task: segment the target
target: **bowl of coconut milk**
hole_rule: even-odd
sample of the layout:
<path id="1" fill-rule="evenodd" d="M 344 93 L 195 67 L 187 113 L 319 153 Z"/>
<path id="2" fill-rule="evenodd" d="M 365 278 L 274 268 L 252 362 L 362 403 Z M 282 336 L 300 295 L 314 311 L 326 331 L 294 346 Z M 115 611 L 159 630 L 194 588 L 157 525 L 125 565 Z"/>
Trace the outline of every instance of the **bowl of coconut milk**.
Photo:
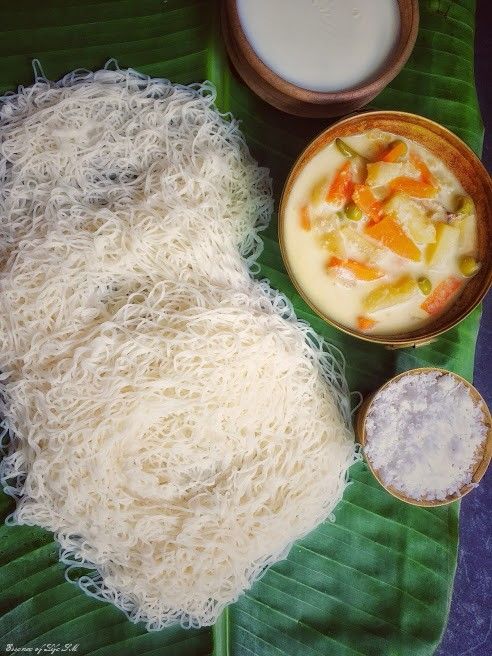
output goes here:
<path id="1" fill-rule="evenodd" d="M 223 27 L 226 46 L 233 64 L 247 85 L 264 100 L 279 109 L 298 116 L 323 117 L 337 116 L 358 109 L 374 98 L 401 70 L 411 53 L 417 36 L 419 17 L 418 0 L 298 0 L 223 0 Z"/>

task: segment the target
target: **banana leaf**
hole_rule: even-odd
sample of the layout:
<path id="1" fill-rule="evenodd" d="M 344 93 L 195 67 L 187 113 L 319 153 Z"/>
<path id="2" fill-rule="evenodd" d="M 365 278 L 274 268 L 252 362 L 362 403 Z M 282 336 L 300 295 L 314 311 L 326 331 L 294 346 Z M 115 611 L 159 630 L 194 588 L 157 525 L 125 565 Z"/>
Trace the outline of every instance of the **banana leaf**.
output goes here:
<path id="1" fill-rule="evenodd" d="M 417 509 L 395 500 L 381 488 L 362 462 L 350 470 L 351 483 L 336 511 L 336 523 L 326 522 L 293 547 L 287 559 L 275 566 L 222 615 L 215 627 L 191 631 L 175 627 L 151 634 L 129 622 L 118 609 L 85 596 L 76 586 L 66 581 L 52 534 L 35 527 L 0 527 L 0 653 L 11 653 L 14 646 L 38 654 L 50 648 L 97 656 L 201 656 L 213 652 L 218 656 L 427 656 L 434 652 L 446 623 L 456 563 L 459 504 L 432 509 Z M 255 97 L 238 79 L 225 56 L 220 33 L 218 1 L 188 0 L 20 0 L 0 5 L 0 93 L 32 82 L 31 60 L 38 57 L 47 76 L 54 80 L 74 68 L 99 68 L 111 57 L 146 74 L 185 83 L 209 78 L 217 85 L 217 106 L 241 119 L 248 144 L 259 161 L 271 169 L 276 199 L 295 156 L 327 122 L 294 118 L 278 112 Z M 402 72 L 373 103 L 371 107 L 418 112 L 452 129 L 479 154 L 483 136 L 473 77 L 474 0 L 420 0 L 421 22 L 416 49 Z M 480 309 L 428 347 L 392 351 L 358 341 L 335 330 L 313 314 L 296 293 L 281 262 L 274 218 L 264 236 L 265 248 L 261 260 L 261 274 L 291 299 L 298 314 L 345 353 L 349 386 L 366 394 L 396 372 L 417 366 L 433 365 L 447 368 L 471 379 Z M 0 517 L 5 518 L 12 509 L 12 502 L 2 494 L 0 498 Z"/>

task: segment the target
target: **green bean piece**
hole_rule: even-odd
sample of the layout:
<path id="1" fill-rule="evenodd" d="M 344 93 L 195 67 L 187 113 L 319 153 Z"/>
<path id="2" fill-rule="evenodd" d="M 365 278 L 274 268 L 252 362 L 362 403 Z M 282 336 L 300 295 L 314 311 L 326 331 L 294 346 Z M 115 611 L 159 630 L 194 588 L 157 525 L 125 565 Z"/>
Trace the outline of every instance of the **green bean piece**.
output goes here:
<path id="1" fill-rule="evenodd" d="M 477 273 L 480 267 L 480 266 L 476 259 L 472 256 L 463 256 L 459 262 L 459 269 L 463 276 L 467 277 L 471 277 Z"/>
<path id="2" fill-rule="evenodd" d="M 457 213 L 464 215 L 471 215 L 474 211 L 474 205 L 472 199 L 468 196 L 459 196 L 457 200 Z"/>
<path id="3" fill-rule="evenodd" d="M 430 281 L 427 277 L 420 277 L 417 282 L 419 288 L 421 292 L 425 295 L 429 295 L 432 289 L 432 285 Z"/>
<path id="4" fill-rule="evenodd" d="M 361 157 L 353 148 L 340 138 L 337 138 L 335 141 L 336 146 L 340 153 L 346 157 L 349 158 Z"/>

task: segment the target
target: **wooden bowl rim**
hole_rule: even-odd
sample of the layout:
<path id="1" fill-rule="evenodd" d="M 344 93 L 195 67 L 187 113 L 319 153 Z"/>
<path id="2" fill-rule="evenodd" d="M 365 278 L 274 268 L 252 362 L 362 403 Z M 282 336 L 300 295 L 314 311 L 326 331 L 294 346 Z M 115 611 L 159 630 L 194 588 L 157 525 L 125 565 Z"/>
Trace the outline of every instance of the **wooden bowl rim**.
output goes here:
<path id="1" fill-rule="evenodd" d="M 364 460 L 376 479 L 387 492 L 400 500 L 412 505 L 420 507 L 436 507 L 449 504 L 460 499 L 473 490 L 483 477 L 490 464 L 492 456 L 492 417 L 486 402 L 474 385 L 455 372 L 436 367 L 421 367 L 405 371 L 391 378 L 374 392 L 366 397 L 357 414 L 356 427 L 356 440 L 364 448 L 366 441 L 366 418 L 375 397 L 392 384 L 404 377 L 424 373 L 436 372 L 442 375 L 450 375 L 464 384 L 475 402 L 479 404 L 483 412 L 485 425 L 487 429 L 487 434 L 482 445 L 481 456 L 477 459 L 472 476 L 472 482 L 463 486 L 455 493 L 443 499 L 435 500 L 417 500 L 404 494 L 392 486 L 384 483 L 364 452 Z"/>
<path id="2" fill-rule="evenodd" d="M 242 27 L 237 6 L 237 0 L 224 0 L 226 12 L 234 39 L 250 65 L 256 73 L 278 91 L 285 95 L 310 104 L 323 104 L 349 102 L 363 99 L 370 96 L 374 97 L 394 79 L 402 69 L 414 48 L 418 32 L 420 16 L 418 0 L 401 0 L 411 8 L 411 17 L 406 41 L 402 41 L 404 37 L 402 29 L 392 51 L 380 70 L 374 76 L 354 87 L 336 92 L 323 92 L 310 90 L 294 84 L 281 77 L 265 64 L 253 49 Z M 401 18 L 400 0 L 399 1 L 400 16 Z"/>
<path id="3" fill-rule="evenodd" d="M 403 333 L 376 335 L 366 334 L 339 323 L 321 310 L 310 298 L 296 278 L 288 259 L 284 236 L 285 210 L 291 188 L 303 166 L 308 153 L 320 143 L 320 148 L 306 160 L 308 161 L 325 146 L 326 136 L 339 127 L 363 119 L 404 120 L 417 126 L 423 126 L 438 134 L 459 150 L 466 151 L 473 164 L 474 168 L 480 171 L 482 178 L 487 180 L 487 185 L 492 203 L 492 180 L 481 161 L 469 146 L 451 131 L 435 121 L 413 113 L 396 110 L 379 110 L 358 112 L 336 121 L 317 135 L 308 143 L 295 160 L 284 183 L 278 210 L 278 240 L 283 262 L 289 277 L 300 296 L 311 309 L 326 322 L 344 333 L 367 342 L 399 348 L 412 347 L 429 343 L 461 322 L 479 305 L 492 285 L 492 268 L 489 269 L 486 281 L 474 300 L 454 318 L 444 322 L 440 327 L 431 328 L 432 324 L 426 324 L 420 329 Z"/>

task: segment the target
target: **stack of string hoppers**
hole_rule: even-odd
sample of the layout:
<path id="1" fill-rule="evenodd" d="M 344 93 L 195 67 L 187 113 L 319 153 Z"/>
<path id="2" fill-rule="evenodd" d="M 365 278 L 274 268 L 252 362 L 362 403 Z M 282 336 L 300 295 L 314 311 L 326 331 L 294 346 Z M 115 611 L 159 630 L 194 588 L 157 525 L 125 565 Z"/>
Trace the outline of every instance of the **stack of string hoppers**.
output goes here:
<path id="1" fill-rule="evenodd" d="M 253 280 L 262 243 L 257 233 L 266 226 L 272 207 L 269 174 L 252 160 L 235 120 L 216 111 L 212 85 L 179 86 L 123 70 L 92 72 L 75 72 L 54 84 L 39 76 L 33 86 L 1 98 L 0 410 L 5 422 L 5 453 L 0 472 L 5 491 L 18 499 L 8 523 L 38 525 L 54 532 L 69 576 L 74 566 L 89 568 L 77 582 L 89 594 L 112 602 L 151 631 L 179 621 L 184 626 L 208 625 L 272 563 L 286 556 L 292 542 L 329 517 L 345 486 L 347 469 L 355 458 L 348 395 L 339 358 L 307 325 L 297 321 L 288 300 L 265 282 Z"/>

